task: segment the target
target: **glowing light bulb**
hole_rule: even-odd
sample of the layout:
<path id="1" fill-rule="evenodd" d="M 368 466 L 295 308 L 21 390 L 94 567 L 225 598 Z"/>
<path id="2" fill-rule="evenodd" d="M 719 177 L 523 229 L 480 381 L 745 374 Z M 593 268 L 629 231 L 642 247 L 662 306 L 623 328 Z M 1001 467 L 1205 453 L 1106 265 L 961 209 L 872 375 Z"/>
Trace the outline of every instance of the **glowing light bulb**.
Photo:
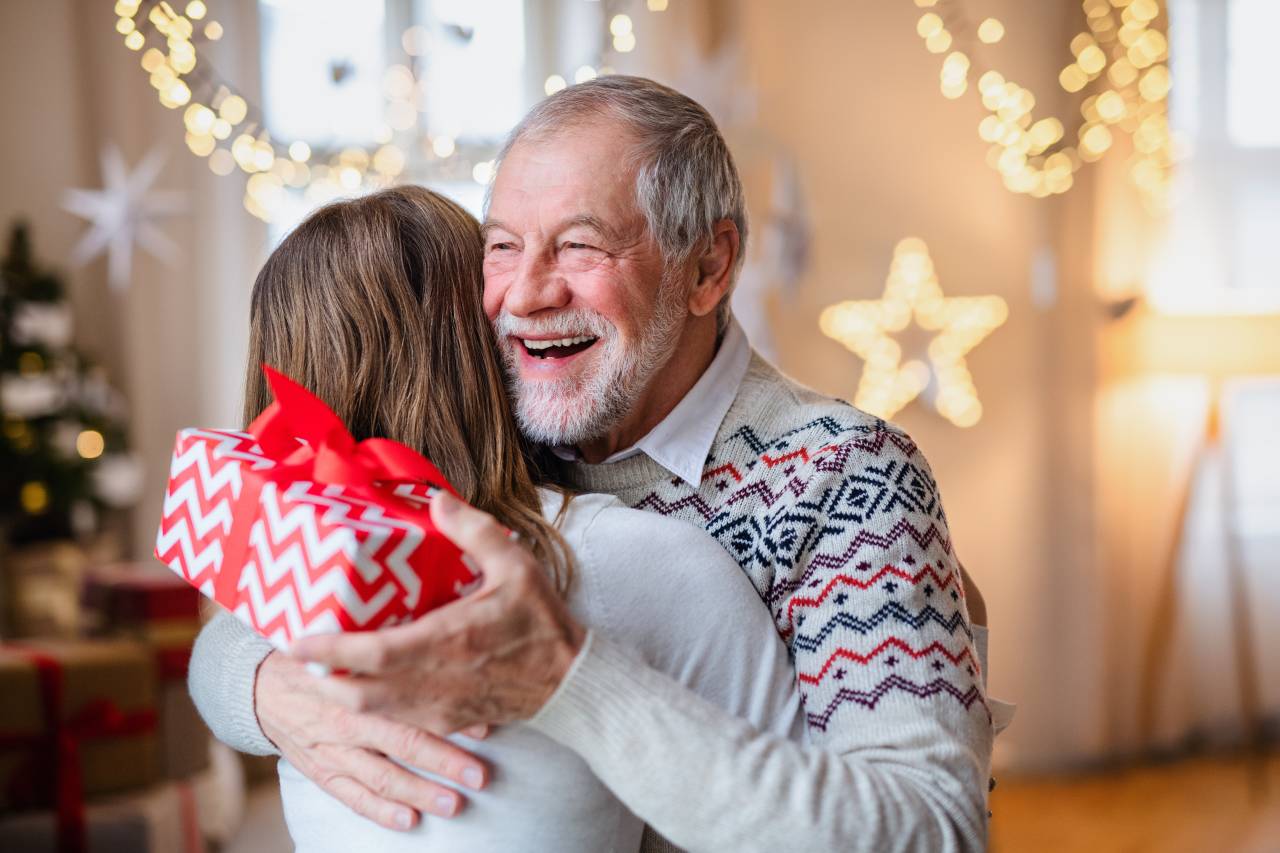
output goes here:
<path id="1" fill-rule="evenodd" d="M 944 26 L 943 20 L 937 13 L 929 12 L 921 16 L 917 23 L 917 32 L 920 37 L 926 39 L 935 34 L 943 30 Z"/>
<path id="2" fill-rule="evenodd" d="M 474 165 L 472 172 L 473 181 L 481 185 L 488 185 L 492 180 L 495 173 L 494 165 L 493 161 L 482 161 Z"/>
<path id="3" fill-rule="evenodd" d="M 1064 68 L 1059 77 L 1059 81 L 1064 90 L 1070 93 L 1080 92 L 1089 81 L 1088 75 L 1075 63 Z"/>
<path id="4" fill-rule="evenodd" d="M 432 149 L 436 156 L 442 158 L 448 158 L 456 151 L 456 144 L 453 138 L 449 136 L 442 135 L 434 138 L 432 142 Z"/>
<path id="5" fill-rule="evenodd" d="M 247 114 L 247 102 L 238 95 L 231 95 L 223 99 L 219 107 L 219 116 L 234 126 L 244 120 Z"/>
<path id="6" fill-rule="evenodd" d="M 994 44 L 1000 41 L 1003 37 L 1005 33 L 1005 29 L 1002 23 L 998 20 L 994 18 L 987 18 L 978 26 L 978 37 L 983 43 L 990 44 Z"/>
<path id="7" fill-rule="evenodd" d="M 633 31 L 633 22 L 629 15 L 625 14 L 617 14 L 611 19 L 609 27 L 612 35 L 616 37 L 631 34 Z"/>
<path id="8" fill-rule="evenodd" d="M 103 435 L 95 430 L 84 430 L 77 435 L 76 446 L 78 454 L 85 459 L 95 459 L 101 456 L 105 448 L 105 441 Z"/>

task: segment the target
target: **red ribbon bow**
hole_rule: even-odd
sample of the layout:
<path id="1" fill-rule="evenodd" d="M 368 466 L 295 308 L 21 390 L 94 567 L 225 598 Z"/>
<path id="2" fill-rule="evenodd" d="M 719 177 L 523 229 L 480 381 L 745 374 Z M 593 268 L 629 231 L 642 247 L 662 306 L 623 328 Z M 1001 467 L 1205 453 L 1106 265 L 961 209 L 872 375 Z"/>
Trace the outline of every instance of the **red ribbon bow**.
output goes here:
<path id="1" fill-rule="evenodd" d="M 277 464 L 267 471 L 248 472 L 234 510 L 231 532 L 225 544 L 223 560 L 215 584 L 215 599 L 232 608 L 248 549 L 249 533 L 258 510 L 262 487 L 269 481 L 281 485 L 300 480 L 352 487 L 369 487 L 397 483 L 423 483 L 459 495 L 434 464 L 412 448 L 388 439 L 372 438 L 357 442 L 334 412 L 325 403 L 301 385 L 265 364 L 263 369 L 276 400 L 246 428 L 257 440 L 265 456 Z M 429 516 L 423 508 L 414 513 L 430 528 Z"/>

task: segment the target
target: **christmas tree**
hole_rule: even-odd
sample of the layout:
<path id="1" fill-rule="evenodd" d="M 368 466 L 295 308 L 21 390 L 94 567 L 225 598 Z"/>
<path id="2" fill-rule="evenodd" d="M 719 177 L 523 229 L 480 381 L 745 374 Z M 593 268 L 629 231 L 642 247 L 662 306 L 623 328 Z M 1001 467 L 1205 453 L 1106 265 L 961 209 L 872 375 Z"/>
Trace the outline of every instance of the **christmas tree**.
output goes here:
<path id="1" fill-rule="evenodd" d="M 72 321 L 61 278 L 36 263 L 27 226 L 19 221 L 12 228 L 7 252 L 0 264 L 0 535 L 14 544 L 38 540 L 90 535 L 98 528 L 103 510 L 127 506 L 136 498 L 139 469 L 127 452 L 124 401 L 106 381 L 105 373 L 72 346 Z"/>

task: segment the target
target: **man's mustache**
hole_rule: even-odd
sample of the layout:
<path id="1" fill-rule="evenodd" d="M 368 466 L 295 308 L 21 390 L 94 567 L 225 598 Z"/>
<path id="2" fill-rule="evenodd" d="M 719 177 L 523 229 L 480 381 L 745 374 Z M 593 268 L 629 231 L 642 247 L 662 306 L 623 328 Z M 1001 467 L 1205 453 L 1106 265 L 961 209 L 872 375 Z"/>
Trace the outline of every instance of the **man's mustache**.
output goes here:
<path id="1" fill-rule="evenodd" d="M 541 336 L 546 337 L 566 337 L 589 336 L 611 341 L 617 334 L 617 328 L 598 312 L 575 308 L 562 311 L 552 315 L 523 318 L 516 317 L 503 309 L 493 322 L 495 332 L 500 339 Z"/>

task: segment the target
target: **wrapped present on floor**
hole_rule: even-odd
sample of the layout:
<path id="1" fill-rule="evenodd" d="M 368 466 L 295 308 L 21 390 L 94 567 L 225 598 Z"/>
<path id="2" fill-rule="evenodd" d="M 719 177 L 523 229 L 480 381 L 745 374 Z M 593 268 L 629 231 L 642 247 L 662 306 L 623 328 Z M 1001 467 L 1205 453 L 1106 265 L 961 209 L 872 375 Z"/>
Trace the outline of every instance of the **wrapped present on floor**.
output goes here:
<path id="1" fill-rule="evenodd" d="M 304 634 L 372 629 L 413 619 L 457 597 L 474 579 L 456 547 L 434 528 L 427 509 L 435 489 L 453 490 L 434 465 L 416 452 L 391 440 L 371 439 L 357 443 L 332 411 L 303 387 L 267 367 L 266 373 L 277 400 L 243 432 L 189 428 L 178 433 L 156 546 L 156 556 L 204 594 L 217 601 L 281 649 Z"/>
<path id="2" fill-rule="evenodd" d="M 83 840 L 86 797 L 143 788 L 157 781 L 155 685 L 152 659 L 144 645 L 123 641 L 46 641 L 0 644 L 0 806 L 0 813 L 34 809 L 52 810 L 60 838 L 73 848 L 75 839 Z"/>
<path id="3" fill-rule="evenodd" d="M 120 547 L 116 537 L 104 534 L 86 542 L 57 540 L 8 548 L 3 555 L 4 592 L 8 600 L 0 603 L 9 610 L 5 618 L 7 632 L 0 636 L 73 638 L 79 635 L 83 627 L 80 592 L 86 571 L 94 564 L 118 558 Z"/>
<path id="4" fill-rule="evenodd" d="M 200 626 L 200 596 L 191 586 L 153 563 L 131 562 L 94 566 L 87 573 L 82 603 L 89 612 L 87 617 L 97 631 L 143 631 L 154 626 Z"/>
<path id="5" fill-rule="evenodd" d="M 51 811 L 39 811 L 0 817 L 0 850 L 28 853 L 192 853 L 203 853 L 205 848 L 199 821 L 197 794 L 189 783 L 164 784 L 128 794 L 105 797 L 88 804 L 84 811 L 82 835 L 72 840 L 60 833 L 58 815 Z"/>
<path id="6" fill-rule="evenodd" d="M 185 779 L 209 766 L 209 734 L 190 697 L 186 683 L 191 650 L 200 628 L 200 593 L 176 574 L 154 563 L 118 563 L 89 570 L 84 593 L 86 617 L 96 634 L 136 640 L 145 644 L 154 659 L 158 693 L 159 729 L 159 756 L 161 775 L 168 779 Z"/>

